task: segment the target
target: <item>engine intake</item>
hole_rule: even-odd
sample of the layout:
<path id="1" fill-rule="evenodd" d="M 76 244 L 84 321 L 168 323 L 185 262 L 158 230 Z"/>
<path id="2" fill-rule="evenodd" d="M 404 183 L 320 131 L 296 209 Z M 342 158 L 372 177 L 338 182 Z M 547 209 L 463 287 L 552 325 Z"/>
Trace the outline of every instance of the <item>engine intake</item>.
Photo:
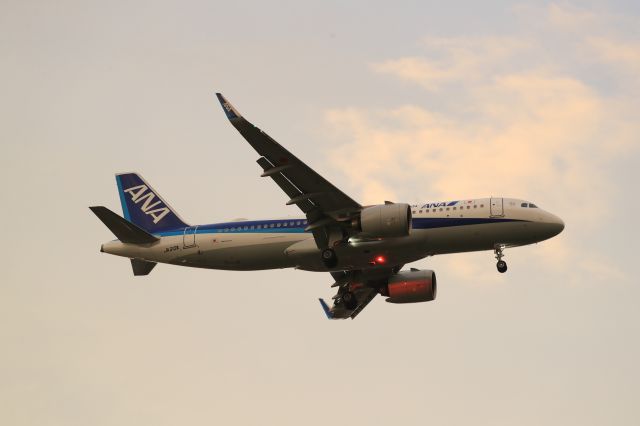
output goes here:
<path id="1" fill-rule="evenodd" d="M 421 271 L 417 270 L 403 271 L 390 277 L 387 286 L 387 295 L 389 296 L 385 301 L 391 303 L 412 303 L 430 301 L 436 299 L 437 285 L 436 275 L 434 271 L 428 270 Z"/>
<path id="2" fill-rule="evenodd" d="M 364 236 L 376 238 L 401 237 L 409 235 L 411 228 L 412 216 L 409 204 L 399 203 L 397 204 L 392 204 L 376 205 L 364 208 L 361 212 L 358 220 L 356 226 Z"/>

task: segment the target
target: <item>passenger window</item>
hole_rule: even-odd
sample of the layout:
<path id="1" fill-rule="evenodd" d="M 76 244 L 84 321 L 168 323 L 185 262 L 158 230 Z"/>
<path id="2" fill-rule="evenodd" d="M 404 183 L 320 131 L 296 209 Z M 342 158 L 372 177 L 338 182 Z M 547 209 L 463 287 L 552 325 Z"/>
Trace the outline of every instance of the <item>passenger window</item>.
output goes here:
<path id="1" fill-rule="evenodd" d="M 479 206 L 482 208 L 484 208 L 484 205 L 482 204 Z"/>
<path id="2" fill-rule="evenodd" d="M 277 227 L 281 227 L 281 223 L 277 223 L 276 227 L 277 225 Z"/>
<path id="3" fill-rule="evenodd" d="M 439 211 L 443 211 L 443 208 L 439 208 Z"/>
<path id="4" fill-rule="evenodd" d="M 424 211 L 420 210 L 419 209 L 419 213 L 422 213 Z"/>
<path id="5" fill-rule="evenodd" d="M 274 224 L 273 223 L 269 225 L 270 228 L 274 228 Z"/>
<path id="6" fill-rule="evenodd" d="M 432 211 L 434 214 L 436 211 L 435 207 Z"/>
<path id="7" fill-rule="evenodd" d="M 253 225 L 249 228 L 253 230 L 254 228 L 255 230 L 255 226 Z"/>
<path id="8" fill-rule="evenodd" d="M 477 208 L 477 205 L 474 205 L 473 207 L 474 209 Z"/>
<path id="9" fill-rule="evenodd" d="M 247 230 L 248 228 L 248 226 L 244 226 L 244 230 Z"/>
<path id="10" fill-rule="evenodd" d="M 470 209 L 471 208 L 468 204 L 467 207 L 467 209 Z"/>
<path id="11" fill-rule="evenodd" d="M 457 207 L 453 207 L 453 210 L 457 210 Z"/>

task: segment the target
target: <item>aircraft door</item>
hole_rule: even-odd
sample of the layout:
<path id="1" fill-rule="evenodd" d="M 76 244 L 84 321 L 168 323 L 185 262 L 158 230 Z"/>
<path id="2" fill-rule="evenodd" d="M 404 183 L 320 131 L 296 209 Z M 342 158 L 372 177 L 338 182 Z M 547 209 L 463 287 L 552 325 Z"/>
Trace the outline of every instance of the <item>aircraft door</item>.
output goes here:
<path id="1" fill-rule="evenodd" d="M 196 234 L 197 226 L 193 227 L 189 227 L 185 228 L 183 238 L 183 248 L 191 248 L 196 246 Z"/>
<path id="2" fill-rule="evenodd" d="M 500 217 L 504 216 L 503 198 L 491 198 L 490 203 L 490 217 Z"/>

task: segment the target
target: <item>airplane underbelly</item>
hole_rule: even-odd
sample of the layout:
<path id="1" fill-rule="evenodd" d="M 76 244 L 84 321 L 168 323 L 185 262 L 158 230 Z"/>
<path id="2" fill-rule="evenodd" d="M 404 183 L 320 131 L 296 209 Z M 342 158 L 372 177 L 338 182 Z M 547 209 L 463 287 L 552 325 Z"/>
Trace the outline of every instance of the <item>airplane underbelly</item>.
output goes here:
<path id="1" fill-rule="evenodd" d="M 243 234 L 231 236 L 227 235 L 213 234 L 213 237 L 199 239 L 197 246 L 189 253 L 171 263 L 188 266 L 215 269 L 232 270 L 259 270 L 285 268 L 294 266 L 291 261 L 283 252 L 286 248 L 300 239 L 300 235 L 286 234 Z"/>
<path id="2" fill-rule="evenodd" d="M 523 221 L 514 221 L 512 222 L 499 222 L 495 223 L 470 225 L 423 230 L 425 242 L 429 255 L 460 252 L 466 252 L 486 250 L 492 250 L 496 244 L 517 245 L 528 244 L 536 241 L 536 236 L 533 225 L 529 222 Z"/>
<path id="3" fill-rule="evenodd" d="M 333 248 L 338 259 L 338 264 L 330 270 L 356 270 L 375 267 L 387 268 L 391 266 L 411 262 L 423 258 L 426 253 L 421 237 L 417 234 L 413 234 L 409 237 L 391 238 L 380 240 L 360 241 L 354 238 L 348 243 L 338 245 Z M 286 255 L 293 260 L 297 268 L 312 271 L 328 271 L 321 259 L 321 250 L 317 248 L 314 239 L 308 239 L 292 245 L 285 250 Z"/>

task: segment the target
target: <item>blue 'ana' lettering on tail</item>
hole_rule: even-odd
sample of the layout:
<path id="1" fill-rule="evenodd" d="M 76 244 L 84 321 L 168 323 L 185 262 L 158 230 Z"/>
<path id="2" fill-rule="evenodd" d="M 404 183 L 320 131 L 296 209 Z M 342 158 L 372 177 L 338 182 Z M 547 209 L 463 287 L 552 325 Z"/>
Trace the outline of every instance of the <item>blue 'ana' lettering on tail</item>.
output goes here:
<path id="1" fill-rule="evenodd" d="M 142 177 L 135 173 L 116 174 L 116 179 L 124 216 L 129 221 L 152 233 L 156 233 L 183 228 L 187 226 L 171 208 L 160 196 Z"/>

